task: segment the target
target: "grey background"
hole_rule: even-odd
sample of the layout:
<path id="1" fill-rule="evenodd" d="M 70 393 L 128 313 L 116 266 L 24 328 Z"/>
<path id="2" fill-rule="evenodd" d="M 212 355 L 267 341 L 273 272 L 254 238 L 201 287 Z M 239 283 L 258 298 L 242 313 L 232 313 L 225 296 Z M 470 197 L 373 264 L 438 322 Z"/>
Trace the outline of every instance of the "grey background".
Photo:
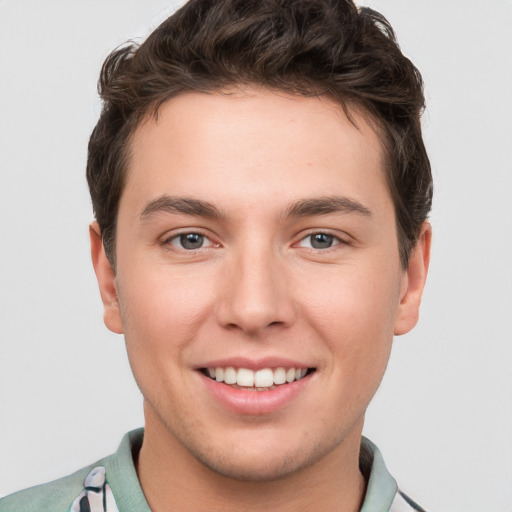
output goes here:
<path id="1" fill-rule="evenodd" d="M 405 490 L 430 511 L 512 511 L 512 143 L 512 3 L 508 0 L 452 0 L 448 1 L 376 0 L 370 3 L 393 23 L 404 51 L 424 74 L 428 106 L 424 119 L 425 137 L 435 173 L 436 199 L 431 219 L 434 229 L 433 258 L 420 323 L 412 334 L 396 339 L 388 373 L 367 415 L 366 434 L 379 445 L 390 469 Z M 102 322 L 102 310 L 89 257 L 87 226 L 92 216 L 84 175 L 87 139 L 100 111 L 95 86 L 101 63 L 111 49 L 130 38 L 142 38 L 172 11 L 172 2 L 157 0 L 64 1 L 4 0 L 0 4 L 0 494 L 59 477 L 114 451 L 124 432 L 142 424 L 141 397 L 131 377 L 121 337 L 108 333 Z"/>

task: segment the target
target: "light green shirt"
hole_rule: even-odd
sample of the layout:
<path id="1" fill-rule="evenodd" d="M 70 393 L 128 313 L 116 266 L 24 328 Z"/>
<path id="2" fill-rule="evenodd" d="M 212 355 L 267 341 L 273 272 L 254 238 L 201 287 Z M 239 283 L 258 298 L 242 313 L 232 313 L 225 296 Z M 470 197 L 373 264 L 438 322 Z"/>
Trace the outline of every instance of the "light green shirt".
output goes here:
<path id="1" fill-rule="evenodd" d="M 125 435 L 116 453 L 61 479 L 12 494 L 0 500 L 0 512 L 151 512 L 143 493 L 134 467 L 133 454 L 138 452 L 142 444 L 143 429 L 138 429 Z M 360 512 L 403 512 L 424 511 L 397 488 L 396 482 L 387 470 L 381 455 L 376 446 L 364 437 L 361 445 L 360 468 L 368 483 L 365 499 Z"/>

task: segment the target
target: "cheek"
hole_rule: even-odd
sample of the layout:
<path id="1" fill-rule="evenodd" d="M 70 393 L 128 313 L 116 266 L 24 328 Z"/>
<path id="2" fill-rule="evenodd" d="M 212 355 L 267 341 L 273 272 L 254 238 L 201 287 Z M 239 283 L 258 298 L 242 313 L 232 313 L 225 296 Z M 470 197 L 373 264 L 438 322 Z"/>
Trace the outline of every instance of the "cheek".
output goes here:
<path id="1" fill-rule="evenodd" d="M 316 330 L 321 331 L 336 357 L 360 359 L 369 363 L 373 360 L 387 359 L 393 337 L 394 324 L 399 301 L 400 276 L 398 271 L 392 271 L 387 265 L 347 266 L 329 269 L 329 275 L 309 281 L 311 285 L 301 294 L 308 299 L 302 302 L 302 310 Z"/>
<path id="2" fill-rule="evenodd" d="M 122 316 L 127 354 L 134 377 L 144 397 L 156 408 L 165 408 L 166 399 L 178 407 L 180 402 L 186 399 L 173 391 L 180 388 L 180 383 L 185 379 L 188 369 L 186 362 L 193 345 L 192 341 L 205 321 L 205 296 L 198 287 L 188 286 L 179 279 L 164 279 L 165 273 L 161 273 L 158 277 L 147 275 L 140 275 L 137 283 L 130 281 L 119 287 L 119 300 Z"/>
<path id="3" fill-rule="evenodd" d="M 187 344 L 206 321 L 210 307 L 211 301 L 204 282 L 198 276 L 187 278 L 176 271 L 170 272 L 166 271 L 138 273 L 138 279 L 119 279 L 118 295 L 127 345 L 129 350 L 136 345 L 142 345 L 140 349 L 144 348 L 146 353 L 150 346 L 153 351 L 164 352 L 175 352 Z"/>

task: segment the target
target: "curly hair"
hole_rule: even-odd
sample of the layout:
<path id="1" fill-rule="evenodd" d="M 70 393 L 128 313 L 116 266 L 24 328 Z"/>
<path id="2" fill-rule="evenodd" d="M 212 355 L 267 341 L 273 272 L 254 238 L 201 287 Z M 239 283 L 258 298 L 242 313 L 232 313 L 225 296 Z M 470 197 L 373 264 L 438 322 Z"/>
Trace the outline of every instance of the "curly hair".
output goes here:
<path id="1" fill-rule="evenodd" d="M 390 24 L 382 15 L 368 8 L 357 8 L 351 0 L 190 0 L 160 25 L 142 45 L 128 43 L 112 52 L 103 64 L 98 86 L 103 105 L 101 116 L 90 138 L 88 150 L 87 177 L 95 216 L 100 228 L 106 253 L 114 268 L 117 213 L 129 163 L 131 138 L 143 118 L 149 115 L 157 116 L 159 107 L 166 101 L 184 92 L 211 93 L 235 86 L 255 85 L 296 95 L 311 96 L 328 95 L 339 103 L 350 118 L 350 108 L 356 107 L 366 113 L 376 126 L 382 141 L 385 155 L 385 171 L 396 215 L 400 260 L 404 269 L 431 207 L 433 186 L 430 165 L 422 137 L 420 118 L 424 108 L 423 80 L 415 66 L 401 52 Z"/>

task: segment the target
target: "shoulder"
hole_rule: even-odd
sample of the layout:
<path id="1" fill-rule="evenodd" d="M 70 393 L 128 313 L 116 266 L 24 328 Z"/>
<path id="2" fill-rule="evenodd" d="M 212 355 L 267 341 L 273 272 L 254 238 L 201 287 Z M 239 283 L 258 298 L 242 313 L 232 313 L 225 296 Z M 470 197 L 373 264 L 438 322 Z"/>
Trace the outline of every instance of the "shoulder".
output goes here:
<path id="1" fill-rule="evenodd" d="M 51 482 L 26 489 L 15 493 L 0 499 L 0 512 L 68 512 L 72 503 L 80 494 L 84 488 L 84 481 L 93 468 L 97 467 L 102 461 L 96 463 L 81 469 L 75 473 Z"/>
<path id="2" fill-rule="evenodd" d="M 378 448 L 368 439 L 363 437 L 361 442 L 360 459 L 360 469 L 367 482 L 367 489 L 361 512 L 374 512 L 378 511 L 387 512 L 424 512 L 426 511 L 399 489 L 395 480 L 388 471 L 381 454 Z"/>
<path id="3" fill-rule="evenodd" d="M 139 512 L 149 512 L 149 508 L 142 492 L 135 470 L 133 459 L 140 449 L 143 437 L 143 429 L 138 429 L 125 435 L 116 453 L 102 459 L 70 475 L 55 481 L 23 490 L 0 499 L 0 512 L 116 512 L 119 504 L 122 510 L 135 510 Z M 118 504 L 114 498 L 114 494 L 119 498 Z"/>

